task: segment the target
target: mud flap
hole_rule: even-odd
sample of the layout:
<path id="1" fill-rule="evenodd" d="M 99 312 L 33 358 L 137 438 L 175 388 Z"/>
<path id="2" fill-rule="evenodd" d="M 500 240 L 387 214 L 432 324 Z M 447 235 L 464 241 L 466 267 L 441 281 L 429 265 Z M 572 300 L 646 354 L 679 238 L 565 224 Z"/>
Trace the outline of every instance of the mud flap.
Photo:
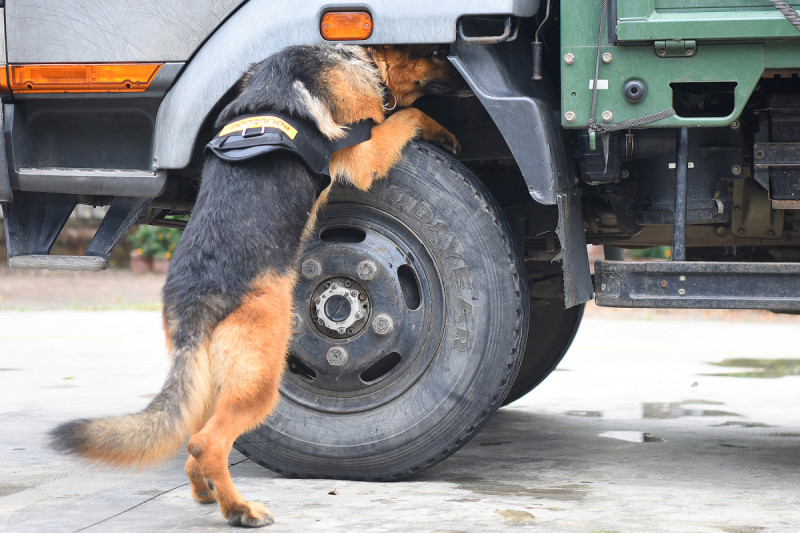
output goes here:
<path id="1" fill-rule="evenodd" d="M 592 299 L 593 295 L 593 287 L 589 270 L 589 261 L 585 237 L 580 200 L 581 191 L 577 188 L 566 192 L 558 192 L 557 197 L 557 202 L 559 213 L 559 223 L 556 231 L 561 245 L 561 250 L 554 260 L 561 260 L 563 272 L 565 301 L 565 307 L 569 308 Z"/>

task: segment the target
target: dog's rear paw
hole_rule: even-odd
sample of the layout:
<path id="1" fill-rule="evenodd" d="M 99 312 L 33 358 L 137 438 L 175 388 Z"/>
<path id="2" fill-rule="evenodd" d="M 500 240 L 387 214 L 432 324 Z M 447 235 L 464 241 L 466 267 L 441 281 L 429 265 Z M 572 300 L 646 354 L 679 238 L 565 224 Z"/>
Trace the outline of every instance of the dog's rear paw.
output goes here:
<path id="1" fill-rule="evenodd" d="M 198 491 L 192 490 L 192 495 L 195 500 L 200 503 L 207 504 L 216 503 L 216 499 L 213 494 L 210 490 L 202 490 Z"/>
<path id="2" fill-rule="evenodd" d="M 255 502 L 246 502 L 245 504 L 236 507 L 229 511 L 226 517 L 229 524 L 233 526 L 244 527 L 262 527 L 274 523 L 274 516 L 265 505 Z"/>

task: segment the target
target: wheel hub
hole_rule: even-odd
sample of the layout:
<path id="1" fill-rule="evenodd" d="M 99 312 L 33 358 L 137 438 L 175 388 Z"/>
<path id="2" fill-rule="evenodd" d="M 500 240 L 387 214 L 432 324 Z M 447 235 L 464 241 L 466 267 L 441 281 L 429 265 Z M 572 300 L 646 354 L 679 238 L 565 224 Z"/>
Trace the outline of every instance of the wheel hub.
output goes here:
<path id="1" fill-rule="evenodd" d="M 340 276 L 319 284 L 313 292 L 309 311 L 316 329 L 325 336 L 341 339 L 353 337 L 363 330 L 368 322 L 371 309 L 370 299 L 364 287 L 351 278 Z"/>
<path id="2" fill-rule="evenodd" d="M 358 205 L 338 208 L 346 211 L 333 218 L 321 214 L 318 224 L 319 238 L 310 242 L 301 261 L 301 274 L 295 287 L 295 300 L 298 304 L 297 323 L 289 351 L 287 372 L 280 389 L 285 398 L 314 410 L 342 413 L 363 411 L 390 402 L 417 381 L 431 362 L 445 329 L 434 325 L 434 318 L 443 305 L 439 273 L 425 247 L 407 225 L 396 219 Z"/>

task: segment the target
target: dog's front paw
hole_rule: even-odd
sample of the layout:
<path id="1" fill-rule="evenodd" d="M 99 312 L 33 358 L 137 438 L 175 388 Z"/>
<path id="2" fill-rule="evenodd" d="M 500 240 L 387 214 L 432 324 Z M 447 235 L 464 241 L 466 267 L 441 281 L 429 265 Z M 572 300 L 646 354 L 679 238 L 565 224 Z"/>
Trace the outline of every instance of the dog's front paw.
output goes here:
<path id="1" fill-rule="evenodd" d="M 444 130 L 441 134 L 427 140 L 438 145 L 455 156 L 461 152 L 461 146 L 453 134 L 446 130 Z"/>
<path id="2" fill-rule="evenodd" d="M 422 138 L 427 141 L 439 146 L 455 155 L 461 151 L 461 147 L 455 136 L 448 130 L 427 116 L 426 123 L 422 133 Z"/>
<path id="3" fill-rule="evenodd" d="M 227 513 L 225 517 L 230 525 L 240 527 L 262 527 L 274 523 L 274 516 L 265 505 L 255 502 L 246 502 L 245 504 L 236 506 Z"/>

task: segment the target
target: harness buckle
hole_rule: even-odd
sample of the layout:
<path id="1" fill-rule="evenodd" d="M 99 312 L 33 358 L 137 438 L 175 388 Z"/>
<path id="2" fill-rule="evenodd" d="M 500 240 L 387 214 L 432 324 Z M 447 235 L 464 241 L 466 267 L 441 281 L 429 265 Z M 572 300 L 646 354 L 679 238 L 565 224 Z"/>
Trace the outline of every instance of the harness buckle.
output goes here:
<path id="1" fill-rule="evenodd" d="M 243 128 L 241 133 L 241 137 L 245 138 L 259 136 L 264 134 L 266 130 L 264 124 L 260 125 L 260 132 L 258 133 L 247 134 L 248 130 L 257 129 L 253 127 L 247 127 Z"/>

